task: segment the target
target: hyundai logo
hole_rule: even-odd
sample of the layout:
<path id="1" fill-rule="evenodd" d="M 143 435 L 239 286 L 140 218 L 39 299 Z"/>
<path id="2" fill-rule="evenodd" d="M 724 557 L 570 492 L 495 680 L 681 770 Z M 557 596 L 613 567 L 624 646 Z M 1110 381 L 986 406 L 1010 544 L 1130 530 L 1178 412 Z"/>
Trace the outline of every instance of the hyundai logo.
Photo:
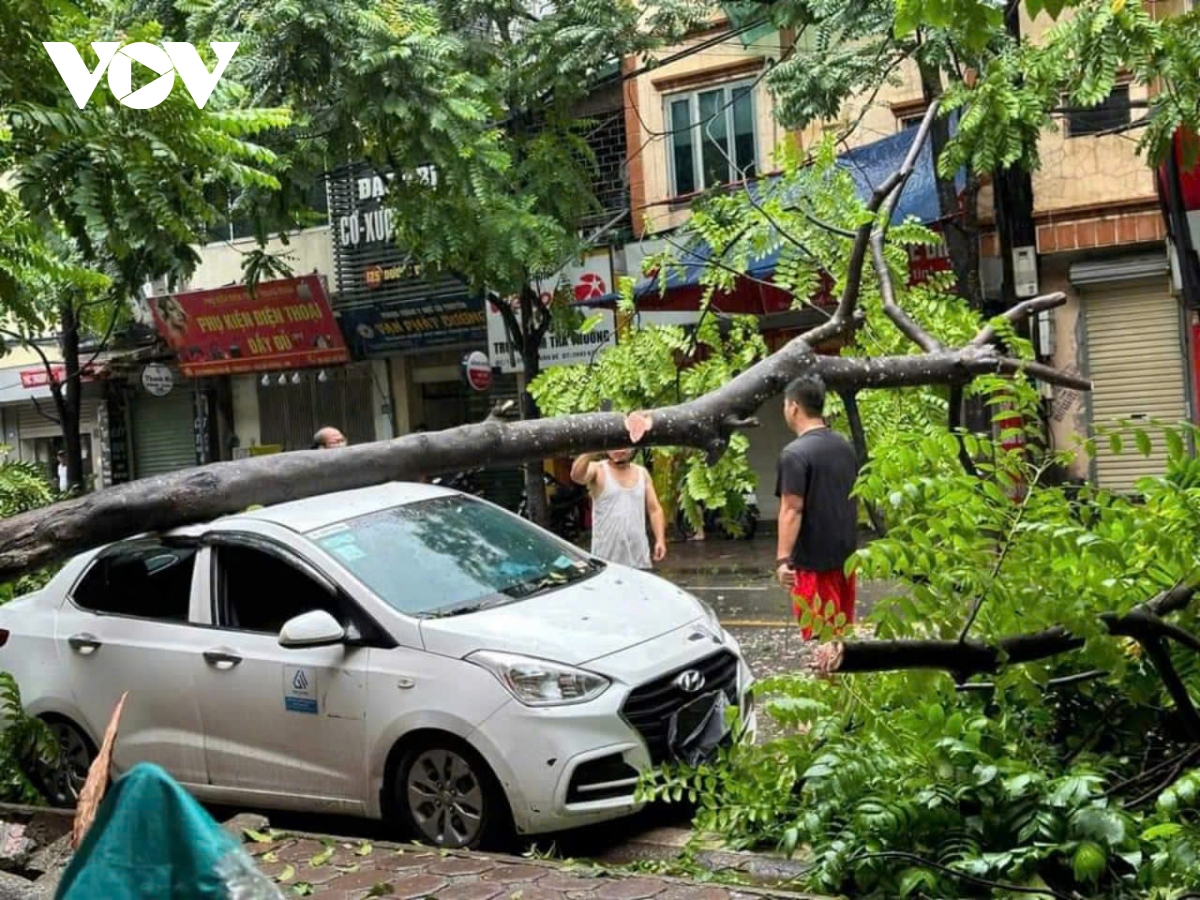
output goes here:
<path id="1" fill-rule="evenodd" d="M 702 689 L 705 683 L 705 676 L 700 671 L 692 669 L 681 673 L 675 680 L 675 685 L 684 691 L 690 693 L 694 693 Z"/>

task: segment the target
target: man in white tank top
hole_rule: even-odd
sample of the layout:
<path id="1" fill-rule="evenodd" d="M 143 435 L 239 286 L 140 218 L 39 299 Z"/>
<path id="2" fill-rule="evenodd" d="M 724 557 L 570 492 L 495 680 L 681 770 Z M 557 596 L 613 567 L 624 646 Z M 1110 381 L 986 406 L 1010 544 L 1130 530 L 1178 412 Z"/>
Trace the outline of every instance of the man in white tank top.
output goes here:
<path id="1" fill-rule="evenodd" d="M 632 463 L 633 449 L 624 449 L 601 454 L 584 454 L 576 459 L 571 470 L 571 480 L 588 487 L 593 503 L 592 528 L 592 554 L 600 559 L 641 569 L 651 569 L 651 560 L 660 561 L 666 556 L 665 517 L 647 469 Z M 654 535 L 653 555 L 647 536 L 647 516 Z"/>

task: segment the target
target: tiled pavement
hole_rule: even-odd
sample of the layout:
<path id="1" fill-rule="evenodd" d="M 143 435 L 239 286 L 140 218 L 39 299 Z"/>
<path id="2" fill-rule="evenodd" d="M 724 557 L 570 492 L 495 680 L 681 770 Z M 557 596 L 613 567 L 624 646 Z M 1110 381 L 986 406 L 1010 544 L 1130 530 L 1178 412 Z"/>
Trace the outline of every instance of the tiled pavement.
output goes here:
<path id="1" fill-rule="evenodd" d="M 340 841 L 303 836 L 284 837 L 269 842 L 246 844 L 246 849 L 256 858 L 263 872 L 275 880 L 286 896 L 309 896 L 322 900 L 362 900 L 369 897 L 385 897 L 394 900 L 760 900 L 764 898 L 799 898 L 806 895 L 753 888 L 730 888 L 660 877 L 595 875 L 554 863 L 474 853 L 439 851 L 413 846 Z"/>

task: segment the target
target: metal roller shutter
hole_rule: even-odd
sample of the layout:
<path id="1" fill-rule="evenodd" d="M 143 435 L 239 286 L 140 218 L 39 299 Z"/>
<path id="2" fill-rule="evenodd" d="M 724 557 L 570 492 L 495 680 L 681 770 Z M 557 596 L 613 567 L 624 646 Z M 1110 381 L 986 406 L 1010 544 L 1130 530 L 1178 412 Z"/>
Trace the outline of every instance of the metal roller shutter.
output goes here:
<path id="1" fill-rule="evenodd" d="M 1086 332 L 1088 373 L 1094 384 L 1090 399 L 1093 429 L 1098 431 L 1124 420 L 1135 423 L 1155 419 L 1170 422 L 1188 418 L 1186 375 L 1178 304 L 1164 279 L 1107 284 L 1086 289 L 1082 294 Z M 1166 465 L 1166 448 L 1162 436 L 1152 434 L 1152 452 L 1147 458 L 1131 446 L 1114 455 L 1105 439 L 1098 440 L 1094 474 L 1099 485 L 1112 491 L 1131 492 L 1141 477 L 1162 474 Z"/>
<path id="2" fill-rule="evenodd" d="M 138 479 L 196 466 L 194 394 L 189 386 L 179 385 L 163 398 L 139 394 L 131 405 L 131 437 L 134 461 L 134 477 Z"/>
<path id="3" fill-rule="evenodd" d="M 60 426 L 38 412 L 34 404 L 30 402 L 16 407 L 9 412 L 15 412 L 16 426 L 21 438 L 25 440 L 41 437 L 56 437 L 62 434 Z M 80 428 L 86 433 L 98 424 L 100 399 L 93 397 L 83 397 L 80 401 Z M 37 401 L 44 412 L 56 417 L 57 411 L 53 400 L 48 398 Z"/>

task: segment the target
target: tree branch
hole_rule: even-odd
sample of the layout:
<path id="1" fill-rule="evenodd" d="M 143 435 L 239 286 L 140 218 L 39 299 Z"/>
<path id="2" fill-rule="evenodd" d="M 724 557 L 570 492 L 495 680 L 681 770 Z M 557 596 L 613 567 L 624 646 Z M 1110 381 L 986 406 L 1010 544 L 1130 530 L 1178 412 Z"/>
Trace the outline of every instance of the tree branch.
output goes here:
<path id="1" fill-rule="evenodd" d="M 855 391 L 847 390 L 839 393 L 846 411 L 848 421 L 860 471 L 869 463 L 869 450 Z M 886 527 L 876 506 L 868 501 L 864 503 L 873 529 L 880 538 L 886 534 Z"/>
<path id="2" fill-rule="evenodd" d="M 1180 716 L 1184 727 L 1192 741 L 1200 741 L 1200 716 L 1188 691 L 1178 673 L 1162 638 L 1156 634 L 1145 635 L 1136 638 L 1157 671 Z"/>
<path id="3" fill-rule="evenodd" d="M 1036 313 L 1061 306 L 1066 303 L 1066 295 L 1059 291 L 1020 302 L 1004 312 L 1002 317 L 1010 323 L 1016 323 Z M 983 346 L 993 343 L 996 339 L 996 333 L 993 325 L 988 324 L 970 342 L 970 346 Z"/>
<path id="4" fill-rule="evenodd" d="M 817 328 L 808 336 L 812 344 L 819 344 L 839 334 L 847 321 L 851 319 L 861 290 L 862 276 L 871 239 L 881 208 L 885 211 L 881 231 L 886 234 L 887 224 L 901 191 L 914 170 L 920 153 L 928 139 L 932 122 L 940 105 L 935 101 L 928 108 L 901 167 L 875 189 L 867 207 L 872 219 L 858 228 L 848 264 L 846 281 L 836 310 L 829 322 Z"/>
<path id="5" fill-rule="evenodd" d="M 978 470 L 967 448 L 964 434 L 962 432 L 962 409 L 964 392 L 961 385 L 951 385 L 948 400 L 948 429 L 955 435 L 959 449 L 959 460 L 965 472 L 972 477 L 979 477 Z"/>
<path id="6" fill-rule="evenodd" d="M 940 670 L 959 675 L 964 680 L 972 675 L 996 672 L 1002 664 L 1015 665 L 1051 658 L 1082 647 L 1085 641 L 1060 626 L 1037 632 L 1007 637 L 992 644 L 974 640 L 908 640 L 835 642 L 820 647 L 814 662 L 819 671 L 853 673 L 917 669 Z M 1159 617 L 1186 607 L 1200 588 L 1199 584 L 1173 588 L 1125 615 L 1106 614 L 1099 617 L 1111 635 L 1133 637 L 1146 633 L 1145 617 L 1148 613 Z"/>
<path id="7" fill-rule="evenodd" d="M 944 349 L 943 345 L 928 333 L 897 304 L 890 270 L 888 268 L 883 249 L 884 231 L 880 229 L 875 231 L 871 238 L 871 247 L 876 275 L 879 279 L 883 310 L 902 333 L 926 352 L 935 352 Z"/>

